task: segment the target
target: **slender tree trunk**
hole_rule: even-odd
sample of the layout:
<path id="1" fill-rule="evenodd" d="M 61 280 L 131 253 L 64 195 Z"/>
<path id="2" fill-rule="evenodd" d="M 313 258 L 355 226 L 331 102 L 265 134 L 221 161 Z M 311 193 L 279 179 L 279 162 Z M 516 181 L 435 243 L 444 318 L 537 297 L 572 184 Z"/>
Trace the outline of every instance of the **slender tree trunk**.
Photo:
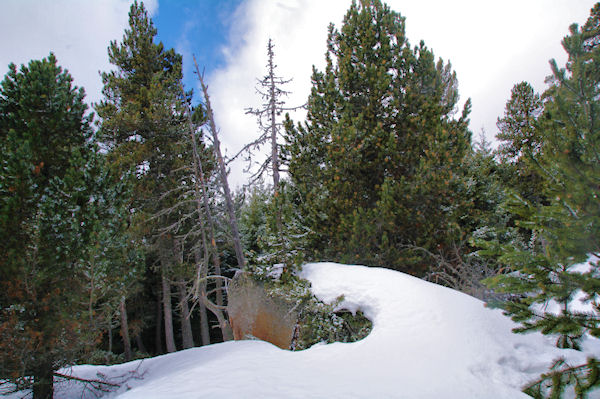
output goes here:
<path id="1" fill-rule="evenodd" d="M 216 276 L 221 276 L 220 258 L 216 244 L 215 235 L 215 228 L 209 201 L 204 172 L 197 146 L 195 131 L 190 108 L 188 106 L 188 121 L 190 137 L 192 144 L 194 164 L 195 182 L 195 191 L 197 210 L 199 223 L 201 227 L 202 241 L 206 252 L 207 248 L 206 243 L 206 237 L 204 229 L 204 218 L 202 218 L 202 203 L 204 206 L 204 213 L 208 222 L 212 258 Z M 218 306 L 223 306 L 223 301 L 222 282 L 217 278 L 216 285 L 216 300 Z M 181 90 L 185 97 L 185 92 L 182 85 Z M 205 255 L 206 266 L 208 259 Z"/>
<path id="2" fill-rule="evenodd" d="M 119 305 L 120 312 L 121 330 L 121 334 L 124 345 L 124 351 L 125 361 L 130 361 L 132 358 L 132 354 L 130 340 L 128 322 L 126 307 L 125 298 L 126 297 L 122 296 L 120 302 L 120 307 Z"/>
<path id="3" fill-rule="evenodd" d="M 239 268 L 243 269 L 245 265 L 245 258 L 243 252 L 236 216 L 227 176 L 227 172 L 220 147 L 220 143 L 211 105 L 207 86 L 205 85 L 203 77 L 200 73 L 195 57 L 194 58 L 195 67 L 201 85 L 205 101 L 206 112 L 213 140 L 213 149 L 217 160 L 219 173 L 222 187 L 224 193 L 226 206 L 229 218 L 229 222 L 233 239 L 234 248 Z"/>
<path id="4" fill-rule="evenodd" d="M 202 345 L 209 345 L 211 344 L 207 310 L 205 304 L 201 300 L 199 304 L 200 322 L 200 331 L 201 335 Z"/>
<path id="5" fill-rule="evenodd" d="M 179 296 L 181 308 L 181 319 L 182 341 L 182 345 L 183 349 L 188 349 L 194 347 L 193 335 L 192 331 L 190 315 L 186 291 L 185 281 L 181 279 L 178 285 L 179 292 Z"/>
<path id="6" fill-rule="evenodd" d="M 37 365 L 37 366 L 33 373 L 34 380 L 33 389 L 33 399 L 49 399 L 53 398 L 54 389 L 53 382 L 53 369 L 51 365 L 42 363 Z"/>
<path id="7" fill-rule="evenodd" d="M 158 299 L 156 303 L 157 306 L 156 311 L 156 318 L 155 341 L 155 354 L 159 354 L 163 353 L 162 334 L 162 328 L 163 310 L 162 299 Z M 159 298 L 162 298 L 162 291 Z"/>
<path id="8" fill-rule="evenodd" d="M 163 262 L 162 269 L 162 285 L 163 307 L 164 324 L 165 332 L 165 340 L 167 352 L 171 353 L 176 351 L 174 337 L 172 315 L 171 292 L 171 285 L 167 277 L 166 272 L 166 266 Z"/>
<path id="9" fill-rule="evenodd" d="M 208 317 L 205 304 L 201 299 L 198 302 L 200 317 L 200 331 L 201 335 L 202 345 L 210 345 L 210 333 L 208 321 Z M 198 272 L 198 292 L 195 299 L 198 299 L 199 295 L 206 296 L 206 288 L 207 284 L 206 279 L 202 277 L 203 273 L 200 269 Z M 195 261 L 199 268 L 202 267 L 202 260 L 198 249 L 196 249 L 194 253 L 195 255 Z M 205 240 L 205 236 L 203 232 L 202 236 L 203 238 L 203 244 L 205 251 L 205 261 L 208 257 L 207 251 L 208 251 Z"/>
<path id="10" fill-rule="evenodd" d="M 112 324 L 112 320 L 110 320 L 109 323 L 107 331 L 108 337 L 108 352 L 105 356 L 105 360 L 108 365 L 110 362 L 109 354 L 112 354 L 113 343 Z"/>
<path id="11" fill-rule="evenodd" d="M 271 39 L 269 39 L 268 46 L 268 54 L 269 62 L 268 60 L 269 76 L 269 87 L 270 97 L 269 102 L 271 123 L 270 127 L 271 135 L 271 160 L 273 179 L 273 191 L 277 194 L 280 180 L 279 171 L 279 160 L 277 140 L 277 133 L 276 116 L 277 112 L 276 95 L 276 86 L 274 73 L 273 54 L 273 47 Z"/>
<path id="12" fill-rule="evenodd" d="M 134 338 L 139 351 L 143 353 L 148 353 L 142 339 L 141 338 L 141 334 L 139 333 L 137 333 Z"/>
<path id="13" fill-rule="evenodd" d="M 275 233 L 281 233 L 283 230 L 283 226 L 279 194 L 279 183 L 280 179 L 279 170 L 279 159 L 277 139 L 277 131 L 276 118 L 277 114 L 276 91 L 276 85 L 274 72 L 273 55 L 273 47 L 271 39 L 269 39 L 268 46 L 268 50 L 269 86 L 269 90 L 270 96 L 269 101 L 271 125 L 270 123 L 271 143 L 271 161 L 273 180 L 273 191 L 275 199 L 276 224 L 277 232 Z"/>
<path id="14" fill-rule="evenodd" d="M 191 323 L 190 314 L 186 289 L 186 283 L 184 278 L 180 278 L 176 284 L 179 296 L 179 305 L 181 309 L 181 314 L 180 323 L 182 335 L 182 345 L 183 349 L 186 349 L 194 347 L 193 337 Z M 183 241 L 181 238 L 174 238 L 174 255 L 175 263 L 179 269 L 183 263 L 183 252 L 184 254 Z"/>

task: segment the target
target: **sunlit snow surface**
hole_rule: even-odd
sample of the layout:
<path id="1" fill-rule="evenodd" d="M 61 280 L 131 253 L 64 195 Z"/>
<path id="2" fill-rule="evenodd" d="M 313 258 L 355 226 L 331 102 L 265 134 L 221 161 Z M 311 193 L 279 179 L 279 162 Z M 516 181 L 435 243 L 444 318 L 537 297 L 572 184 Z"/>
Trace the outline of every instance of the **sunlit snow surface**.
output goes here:
<path id="1" fill-rule="evenodd" d="M 314 294 L 324 301 L 331 301 L 344 294 L 343 306 L 351 310 L 361 309 L 373 322 L 372 333 L 361 341 L 353 343 L 320 344 L 299 352 L 290 352 L 261 341 L 230 342 L 192 349 L 158 357 L 111 367 L 79 366 L 63 371 L 88 379 L 98 378 L 98 372 L 107 377 L 123 376 L 133 369 L 144 378 L 131 378 L 117 391 L 106 395 L 110 397 L 149 399 L 154 398 L 461 398 L 529 398 L 520 391 L 522 386 L 545 372 L 555 358 L 565 355 L 572 364 L 584 363 L 588 354 L 600 355 L 600 346 L 592 339 L 584 343 L 584 352 L 555 349 L 553 339 L 540 334 L 516 335 L 510 331 L 516 325 L 499 311 L 486 308 L 482 302 L 464 294 L 392 270 L 328 263 L 304 265 L 303 277 L 311 281 Z M 58 385 L 56 393 L 59 398 L 82 398 L 82 387 L 69 383 Z M 95 397 L 90 391 L 84 397 Z"/>

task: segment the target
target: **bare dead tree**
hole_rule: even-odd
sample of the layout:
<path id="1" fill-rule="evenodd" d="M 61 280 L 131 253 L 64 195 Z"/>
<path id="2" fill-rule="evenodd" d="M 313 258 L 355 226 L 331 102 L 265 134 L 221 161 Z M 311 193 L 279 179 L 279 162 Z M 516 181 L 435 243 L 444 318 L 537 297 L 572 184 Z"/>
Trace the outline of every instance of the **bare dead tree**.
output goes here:
<path id="1" fill-rule="evenodd" d="M 279 186 L 281 168 L 279 137 L 280 139 L 282 123 L 277 121 L 277 117 L 281 115 L 284 111 L 294 111 L 304 107 L 305 105 L 294 107 L 285 107 L 285 102 L 282 98 L 288 96 L 290 92 L 283 90 L 282 86 L 290 82 L 292 79 L 285 79 L 277 75 L 275 71 L 277 66 L 274 62 L 274 46 L 270 38 L 267 47 L 268 62 L 267 63 L 267 73 L 262 79 L 258 80 L 258 85 L 256 91 L 264 101 L 260 108 L 248 108 L 245 112 L 256 116 L 261 133 L 257 139 L 243 147 L 233 158 L 234 159 L 243 153 L 247 154 L 248 167 L 246 171 L 250 170 L 252 166 L 252 152 L 259 149 L 268 142 L 271 147 L 270 155 L 260 165 L 257 171 L 251 176 L 250 183 L 251 184 L 262 176 L 270 167 L 273 181 L 273 191 L 277 194 Z"/>
<path id="2" fill-rule="evenodd" d="M 215 275 L 221 276 L 220 259 L 215 237 L 215 226 L 210 205 L 206 180 L 203 167 L 197 145 L 194 126 L 191 109 L 188 104 L 187 111 L 187 115 L 190 139 L 192 143 L 194 166 L 194 174 L 195 178 L 194 182 L 195 192 L 196 206 L 198 214 L 198 219 L 200 226 L 204 226 L 204 219 L 208 224 L 211 253 L 215 271 Z M 222 287 L 221 281 L 217 279 L 217 290 L 216 297 L 217 305 L 223 306 Z M 185 94 L 183 86 L 181 86 L 182 93 Z M 206 243 L 206 238 L 203 238 L 203 243 Z M 206 234 L 202 228 L 202 235 Z M 201 211 L 204 204 L 204 212 Z M 203 212 L 206 217 L 202 217 Z"/>
<path id="3" fill-rule="evenodd" d="M 224 195 L 227 212 L 228 213 L 233 242 L 239 269 L 243 269 L 245 265 L 245 259 L 244 255 L 232 198 L 231 192 L 229 186 L 226 167 L 221 151 L 219 139 L 213 112 L 210 101 L 207 84 L 205 84 L 203 75 L 199 71 L 198 65 L 195 56 L 193 57 L 196 71 L 203 93 L 207 120 L 213 143 L 213 149 L 217 163 L 217 166 Z"/>
<path id="4" fill-rule="evenodd" d="M 197 145 L 191 109 L 188 104 L 187 113 L 190 139 L 192 143 L 194 166 L 194 181 L 196 210 L 200 231 L 201 241 L 204 252 L 204 260 L 200 255 L 198 245 L 194 250 L 194 255 L 197 268 L 196 278 L 191 295 L 195 302 L 200 307 L 200 311 L 203 322 L 201 328 L 203 343 L 209 343 L 210 339 L 206 322 L 206 309 L 210 310 L 217 317 L 224 341 L 232 339 L 231 328 L 227 319 L 224 314 L 223 297 L 223 288 L 219 254 L 216 244 L 214 220 L 211 211 L 206 179 Z M 216 305 L 209 300 L 207 290 L 207 281 L 212 278 L 216 282 Z M 212 257 L 215 275 L 208 276 L 209 251 Z M 207 223 L 211 245 L 207 244 L 205 229 Z M 181 87 L 182 93 L 184 93 L 183 87 Z"/>
<path id="5" fill-rule="evenodd" d="M 432 262 L 427 274 L 424 278 L 425 280 L 449 287 L 485 301 L 492 299 L 496 299 L 497 295 L 488 289 L 482 282 L 485 278 L 491 277 L 499 273 L 497 269 L 487 261 L 473 256 L 466 251 L 466 243 L 462 241 L 453 243 L 449 250 L 442 252 L 434 253 L 422 247 L 412 246 L 407 246 L 408 249 L 419 251 L 428 255 Z"/>

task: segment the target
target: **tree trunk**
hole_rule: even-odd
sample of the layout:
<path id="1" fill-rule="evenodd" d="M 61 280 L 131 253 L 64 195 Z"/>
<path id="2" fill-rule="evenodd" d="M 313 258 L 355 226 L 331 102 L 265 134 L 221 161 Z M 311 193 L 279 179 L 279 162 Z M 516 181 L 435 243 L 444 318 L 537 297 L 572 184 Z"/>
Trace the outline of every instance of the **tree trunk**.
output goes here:
<path id="1" fill-rule="evenodd" d="M 195 193 L 198 216 L 198 220 L 201 227 L 202 240 L 205 250 L 205 254 L 207 250 L 206 239 L 204 228 L 205 223 L 202 217 L 202 203 L 204 206 L 204 211 L 209 229 L 212 258 L 216 276 L 221 276 L 220 259 L 216 244 L 214 223 L 210 206 L 204 173 L 202 164 L 198 150 L 194 130 L 191 111 L 188 106 L 188 119 L 190 138 L 192 144 L 194 163 L 195 185 Z M 222 283 L 218 278 L 216 283 L 217 287 L 216 295 L 217 305 L 223 306 L 223 300 Z M 185 97 L 185 92 L 182 85 L 181 88 L 182 93 Z M 205 255 L 206 266 L 208 259 Z M 196 263 L 199 264 L 197 258 Z"/>
<path id="2" fill-rule="evenodd" d="M 280 178 L 279 173 L 279 160 L 277 140 L 277 127 L 276 123 L 277 107 L 276 83 L 275 82 L 273 58 L 273 47 L 271 39 L 269 38 L 268 47 L 269 90 L 270 96 L 269 101 L 271 125 L 270 124 L 271 136 L 271 162 L 273 177 L 273 189 L 274 193 L 278 193 L 279 182 Z"/>
<path id="3" fill-rule="evenodd" d="M 107 331 L 108 337 L 108 352 L 111 353 L 112 353 L 113 347 L 113 343 L 112 324 L 112 316 L 111 316 L 108 321 Z M 107 360 L 107 364 L 109 362 L 108 358 Z"/>
<path id="4" fill-rule="evenodd" d="M 135 341 L 138 348 L 139 352 L 144 353 L 148 353 L 144 344 L 141 338 L 141 334 L 139 333 L 135 335 Z"/>
<path id="5" fill-rule="evenodd" d="M 51 365 L 44 364 L 39 364 L 33 372 L 34 379 L 33 390 L 33 399 L 49 399 L 53 398 L 54 389 L 53 388 L 53 369 Z"/>
<path id="6" fill-rule="evenodd" d="M 156 309 L 156 313 L 155 344 L 155 354 L 159 354 L 163 353 L 162 340 L 162 310 L 163 309 L 161 297 L 160 296 L 156 303 L 157 307 Z"/>
<path id="7" fill-rule="evenodd" d="M 201 85 L 205 101 L 206 114 L 209 122 L 210 129 L 213 139 L 213 148 L 217 162 L 220 179 L 224 194 L 227 212 L 229 217 L 229 222 L 235 251 L 239 269 L 243 269 L 245 265 L 245 258 L 243 252 L 236 216 L 227 176 L 227 172 L 220 147 L 220 143 L 212 109 L 208 93 L 208 89 L 204 82 L 203 77 L 200 73 L 195 57 L 194 58 L 195 68 Z"/>
<path id="8" fill-rule="evenodd" d="M 201 300 L 199 304 L 200 322 L 200 331 L 201 335 L 202 345 L 207 345 L 211 344 L 207 310 L 205 305 Z"/>
<path id="9" fill-rule="evenodd" d="M 271 125 L 270 124 L 271 146 L 271 162 L 273 178 L 273 191 L 275 199 L 276 225 L 276 234 L 280 234 L 283 230 L 280 201 L 279 196 L 279 183 L 280 179 L 279 172 L 279 159 L 277 139 L 277 126 L 276 122 L 277 110 L 277 103 L 276 88 L 274 72 L 273 55 L 273 47 L 271 39 L 269 39 L 268 46 L 268 50 L 269 86 L 269 90 L 270 96 L 269 101 Z"/>
<path id="10" fill-rule="evenodd" d="M 182 345 L 183 349 L 188 349 L 194 347 L 193 335 L 192 331 L 190 315 L 187 297 L 186 292 L 185 282 L 182 278 L 178 286 L 179 292 L 179 296 L 181 308 L 181 321 L 182 341 Z"/>
<path id="11" fill-rule="evenodd" d="M 208 317 L 205 304 L 201 299 L 198 302 L 200 317 L 200 328 L 202 345 L 210 345 L 210 333 L 208 321 Z M 198 299 L 199 295 L 206 296 L 206 289 L 207 283 L 205 279 L 201 270 L 198 270 L 198 293 L 194 299 Z M 198 249 L 196 249 L 194 253 L 195 253 L 195 261 L 199 268 L 200 268 L 202 264 L 202 260 Z M 202 234 L 205 253 L 205 260 L 208 260 L 207 248 L 205 240 L 205 236 L 206 235 Z"/>
<path id="12" fill-rule="evenodd" d="M 230 341 L 234 339 L 232 330 L 231 326 L 229 322 L 225 316 L 223 310 L 218 307 L 213 303 L 205 296 L 202 299 L 207 308 L 217 317 L 220 328 L 222 332 L 223 337 L 223 341 Z"/>
<path id="13" fill-rule="evenodd" d="M 164 322 L 165 334 L 165 340 L 167 352 L 171 353 L 176 351 L 173 329 L 172 313 L 171 294 L 171 286 L 166 275 L 165 267 L 166 267 L 163 263 L 162 270 L 162 285 L 163 307 Z"/>
<path id="14" fill-rule="evenodd" d="M 125 297 L 123 296 L 120 301 L 120 310 L 121 330 L 121 334 L 124 346 L 124 351 L 125 361 L 129 362 L 132 358 L 132 354 L 129 333 L 128 321 L 126 308 Z"/>

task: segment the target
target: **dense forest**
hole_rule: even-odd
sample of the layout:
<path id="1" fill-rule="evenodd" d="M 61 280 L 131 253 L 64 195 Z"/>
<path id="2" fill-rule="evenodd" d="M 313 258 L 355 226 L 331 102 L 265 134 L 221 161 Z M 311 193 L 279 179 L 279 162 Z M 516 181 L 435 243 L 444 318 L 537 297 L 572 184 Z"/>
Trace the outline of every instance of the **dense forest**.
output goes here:
<path id="1" fill-rule="evenodd" d="M 256 117 L 262 134 L 239 154 L 254 163 L 257 149 L 268 148 L 268 153 L 247 187 L 232 191 L 227 181 L 227 159 L 223 154 L 205 80 L 196 64 L 201 100 L 182 84 L 182 56 L 155 40 L 157 32 L 142 2 L 134 1 L 122 39 L 111 42 L 107 52 L 113 70 L 102 73 L 103 99 L 88 109 L 81 89 L 53 55 L 18 67 L 12 63 L 0 86 L 0 383 L 32 390 L 34 399 L 52 397 L 54 375 L 62 366 L 79 363 L 112 364 L 233 339 L 228 312 L 228 288 L 235 274 L 248 276 L 283 301 L 298 301 L 302 337 L 291 349 L 302 349 L 314 342 L 353 339 L 365 335 L 365 321 L 352 319 L 354 333 L 344 332 L 331 309 L 310 298 L 297 272 L 306 261 L 329 261 L 391 268 L 467 293 L 500 308 L 521 325 L 517 333 L 537 330 L 556 337 L 557 347 L 578 349 L 582 336 L 600 337 L 600 317 L 569 308 L 575 292 L 584 292 L 599 313 L 600 279 L 596 257 L 587 273 L 573 273 L 570 267 L 600 253 L 600 2 L 583 25 L 573 24 L 562 43 L 569 60 L 564 67 L 551 60 L 546 91 L 537 94 L 528 82 L 516 82 L 498 123 L 497 150 L 482 135 L 474 138 L 469 123 L 470 99 L 459 109 L 459 80 L 449 60 L 438 59 L 425 43 L 411 44 L 405 35 L 405 18 L 379 0 L 353 1 L 340 27 L 329 25 L 325 70 L 313 69 L 305 121 L 292 121 L 285 99 L 287 78 L 276 74 L 276 48 L 270 40 L 266 48 L 266 72 L 256 88 L 264 100 L 262 108 L 247 110 Z M 582 396 L 600 385 L 599 360 L 591 356 L 586 365 L 557 364 L 524 390 L 533 397 L 559 397 L 567 384 Z M 561 305 L 562 313 L 550 314 L 537 311 L 550 300 Z"/>

